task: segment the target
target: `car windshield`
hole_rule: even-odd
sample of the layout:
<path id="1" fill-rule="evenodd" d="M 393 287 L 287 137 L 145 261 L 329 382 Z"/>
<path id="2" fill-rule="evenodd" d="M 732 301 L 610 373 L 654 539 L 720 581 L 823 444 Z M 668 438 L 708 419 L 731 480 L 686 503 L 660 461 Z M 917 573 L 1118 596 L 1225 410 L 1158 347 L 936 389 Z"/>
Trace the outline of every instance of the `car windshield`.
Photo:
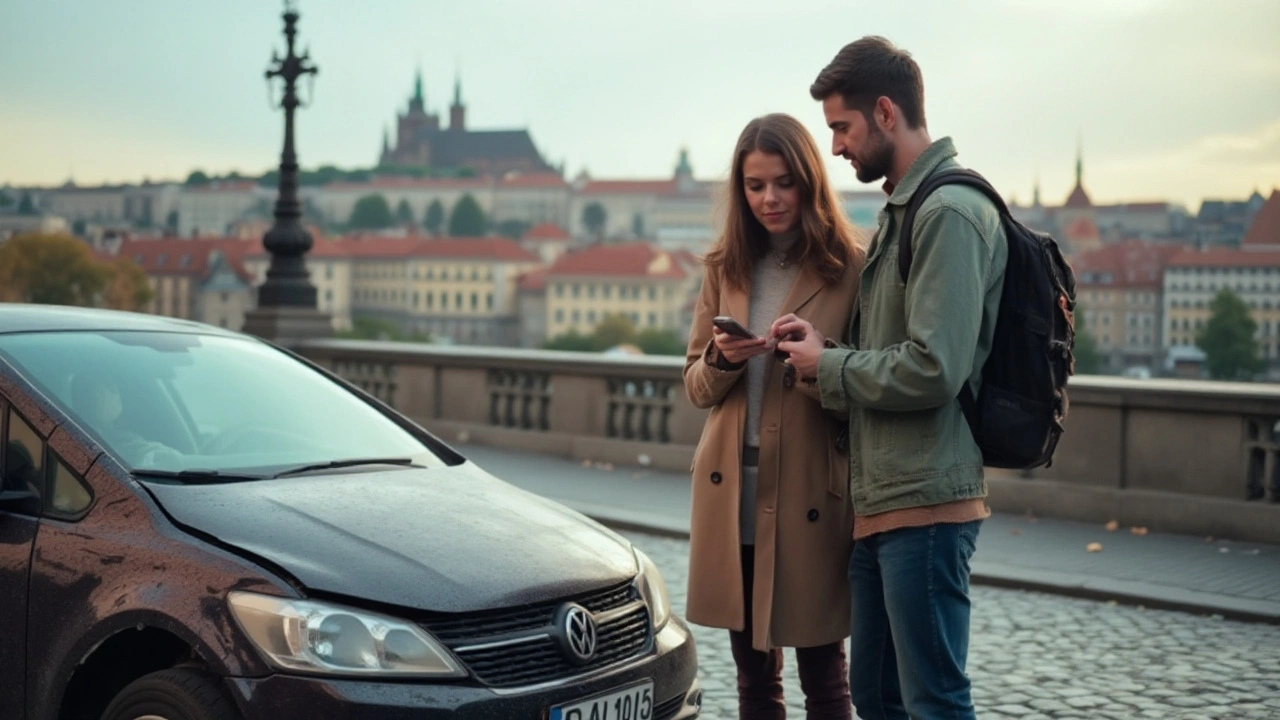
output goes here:
<path id="1" fill-rule="evenodd" d="M 365 458 L 411 460 L 414 465 L 443 465 L 420 440 L 351 392 L 283 352 L 251 339 L 208 335 L 149 332 L 50 332 L 0 335 L 0 353 L 133 471 L 242 473 L 248 475 L 268 475 L 292 468 Z"/>

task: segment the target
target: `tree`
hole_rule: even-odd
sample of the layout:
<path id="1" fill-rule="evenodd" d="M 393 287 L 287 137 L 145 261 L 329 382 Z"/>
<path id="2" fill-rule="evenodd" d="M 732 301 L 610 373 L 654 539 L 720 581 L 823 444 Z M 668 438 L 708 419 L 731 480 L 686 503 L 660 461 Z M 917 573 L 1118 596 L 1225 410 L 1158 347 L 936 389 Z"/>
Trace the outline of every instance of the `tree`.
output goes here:
<path id="1" fill-rule="evenodd" d="M 575 330 L 570 330 L 568 332 L 548 340 L 544 344 L 544 349 L 553 350 L 588 352 L 595 350 L 593 337 L 589 335 L 582 335 Z"/>
<path id="2" fill-rule="evenodd" d="M 667 355 L 684 356 L 687 351 L 687 345 L 674 330 L 667 329 L 648 328 L 639 332 L 633 341 L 646 355 Z"/>
<path id="3" fill-rule="evenodd" d="M 358 199 L 353 209 L 348 223 L 350 228 L 356 230 L 372 230 L 389 228 L 396 222 L 388 202 L 382 194 L 371 194 Z"/>
<path id="4" fill-rule="evenodd" d="M 210 183 L 211 181 L 208 175 L 202 171 L 196 170 L 189 174 L 185 184 L 188 185 L 201 185 Z"/>
<path id="5" fill-rule="evenodd" d="M 398 222 L 402 225 L 409 226 L 414 224 L 415 220 L 412 210 L 407 200 L 402 198 L 396 208 L 396 217 Z"/>
<path id="6" fill-rule="evenodd" d="M 495 229 L 498 235 L 515 240 L 520 240 L 529 229 L 531 224 L 526 221 L 510 219 L 498 223 Z"/>
<path id="7" fill-rule="evenodd" d="M 28 190 L 22 195 L 17 208 L 17 213 L 21 215 L 36 215 L 38 212 L 31 194 Z"/>
<path id="8" fill-rule="evenodd" d="M 448 232 L 450 236 L 459 237 L 480 237 L 485 235 L 487 231 L 487 221 L 483 210 L 473 196 L 469 193 L 463 195 L 455 205 L 449 219 Z"/>
<path id="9" fill-rule="evenodd" d="M 118 257 L 106 264 L 106 280 L 102 299 L 106 307 L 119 310 L 138 311 L 152 299 L 154 293 L 142 268 L 130 259 L 125 257 Z"/>
<path id="10" fill-rule="evenodd" d="M 93 306 L 106 283 L 107 270 L 103 263 L 99 262 L 85 243 L 69 235 L 29 233 L 15 236 L 0 247 L 0 300 L 46 304 Z"/>
<path id="11" fill-rule="evenodd" d="M 424 225 L 427 231 L 432 235 L 439 235 L 444 223 L 445 214 L 443 206 L 440 200 L 436 198 L 430 204 L 425 214 Z"/>
<path id="12" fill-rule="evenodd" d="M 1196 344 L 1206 355 L 1206 366 L 1211 377 L 1215 379 L 1232 380 L 1246 380 L 1262 370 L 1264 365 L 1255 336 L 1257 325 L 1249 313 L 1248 307 L 1242 299 L 1230 290 L 1225 289 L 1220 291 L 1210 305 L 1211 315 L 1207 324 L 1198 334 Z"/>
<path id="13" fill-rule="evenodd" d="M 595 350 L 602 351 L 634 340 L 636 333 L 635 326 L 627 315 L 616 313 L 605 316 L 595 328 L 592 337 Z"/>
<path id="14" fill-rule="evenodd" d="M 1076 325 L 1073 352 L 1076 374 L 1096 374 L 1101 366 L 1102 359 L 1097 347 L 1096 341 L 1085 325 L 1086 313 L 1083 306 L 1077 305 L 1074 316 L 1082 321 Z"/>
<path id="15" fill-rule="evenodd" d="M 582 215 L 582 221 L 587 230 L 598 239 L 602 238 L 604 232 L 607 225 L 607 213 L 603 206 L 597 202 L 592 202 L 584 207 Z"/>

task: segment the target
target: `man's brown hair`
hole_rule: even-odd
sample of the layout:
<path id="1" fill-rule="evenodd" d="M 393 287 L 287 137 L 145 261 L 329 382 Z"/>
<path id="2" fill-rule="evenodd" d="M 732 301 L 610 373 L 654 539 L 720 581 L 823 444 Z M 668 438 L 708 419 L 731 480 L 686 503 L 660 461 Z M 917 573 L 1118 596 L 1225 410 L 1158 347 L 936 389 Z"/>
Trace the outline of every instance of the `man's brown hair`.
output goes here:
<path id="1" fill-rule="evenodd" d="M 843 47 L 834 58 L 819 74 L 809 90 L 813 99 L 821 101 L 836 93 L 840 94 L 846 108 L 860 111 L 871 121 L 872 111 L 879 97 L 887 97 L 900 108 L 909 129 L 926 128 L 923 80 L 920 68 L 908 52 L 897 47 L 882 36 L 866 36 Z"/>

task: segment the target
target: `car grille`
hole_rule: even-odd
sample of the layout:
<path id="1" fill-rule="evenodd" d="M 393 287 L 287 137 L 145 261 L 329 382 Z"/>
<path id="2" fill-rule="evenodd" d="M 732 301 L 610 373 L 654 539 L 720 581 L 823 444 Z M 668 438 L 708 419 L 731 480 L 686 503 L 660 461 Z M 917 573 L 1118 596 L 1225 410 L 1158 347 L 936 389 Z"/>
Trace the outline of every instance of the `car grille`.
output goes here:
<path id="1" fill-rule="evenodd" d="M 655 720 L 669 720 L 677 715 L 682 707 L 685 699 L 685 694 L 681 694 L 666 701 L 660 703 L 655 707 L 653 715 Z"/>
<path id="2" fill-rule="evenodd" d="M 455 653 L 483 683 L 496 687 L 522 686 L 557 680 L 604 668 L 637 656 L 649 648 L 651 637 L 649 612 L 630 582 L 601 591 L 525 607 L 429 619 L 422 625 Z M 597 650 L 591 661 L 584 665 L 572 665 L 562 653 L 554 638 L 555 612 L 566 602 L 575 602 L 592 612 L 597 621 Z"/>

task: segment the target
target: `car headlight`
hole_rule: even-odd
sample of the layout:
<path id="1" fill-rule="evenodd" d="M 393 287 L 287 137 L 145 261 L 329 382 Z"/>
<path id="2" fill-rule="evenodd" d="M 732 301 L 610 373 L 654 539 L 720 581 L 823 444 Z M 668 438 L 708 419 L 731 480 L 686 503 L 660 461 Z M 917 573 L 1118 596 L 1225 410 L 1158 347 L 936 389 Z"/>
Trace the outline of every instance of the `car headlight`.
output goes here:
<path id="1" fill-rule="evenodd" d="M 238 624 L 271 664 L 283 670 L 310 673 L 412 677 L 462 677 L 467 673 L 436 640 L 415 624 L 378 614 L 315 601 L 283 598 L 233 590 L 227 598 Z"/>
<path id="2" fill-rule="evenodd" d="M 633 548 L 639 568 L 639 573 L 636 580 L 641 596 L 649 607 L 655 632 L 661 629 L 669 619 L 671 608 L 667 588 L 660 572 L 654 563 L 641 551 L 637 548 Z"/>

